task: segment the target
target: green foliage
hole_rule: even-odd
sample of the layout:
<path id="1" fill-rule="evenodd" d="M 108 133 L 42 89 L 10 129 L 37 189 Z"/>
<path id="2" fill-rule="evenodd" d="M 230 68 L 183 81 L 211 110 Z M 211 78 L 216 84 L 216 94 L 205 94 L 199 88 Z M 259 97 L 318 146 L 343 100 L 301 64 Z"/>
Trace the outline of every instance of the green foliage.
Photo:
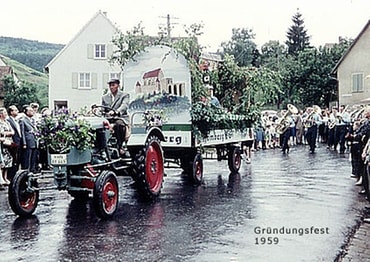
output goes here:
<path id="1" fill-rule="evenodd" d="M 28 40 L 20 38 L 0 37 L 0 54 L 4 55 L 40 72 L 43 72 L 44 68 L 47 64 L 65 45 L 41 42 L 32 40 Z"/>
<path id="2" fill-rule="evenodd" d="M 279 43 L 279 41 L 270 41 L 266 43 L 261 47 L 261 62 L 263 66 L 275 71 L 280 71 L 281 67 L 280 68 L 281 65 L 284 61 L 287 54 L 287 47 Z"/>
<path id="3" fill-rule="evenodd" d="M 217 107 L 207 101 L 199 101 L 192 104 L 191 116 L 194 129 L 195 132 L 199 132 L 199 134 L 206 137 L 209 131 L 213 129 L 235 129 L 242 130 L 248 127 L 251 127 L 253 122 L 256 120 L 255 117 L 250 114 L 247 115 L 235 114 L 234 113 L 225 111 L 223 108 Z M 251 113 L 257 112 L 257 109 Z"/>
<path id="4" fill-rule="evenodd" d="M 286 56 L 284 60 L 280 62 L 280 70 L 283 80 L 284 85 L 283 88 L 284 95 L 281 100 L 282 104 L 285 105 L 288 103 L 303 107 L 307 106 L 311 106 L 315 104 L 324 107 L 328 106 L 331 101 L 335 101 L 337 98 L 337 85 L 331 76 L 331 71 L 347 49 L 352 44 L 350 40 L 343 39 L 340 43 L 329 48 L 319 47 L 318 49 L 313 47 L 302 50 L 293 55 Z"/>
<path id="5" fill-rule="evenodd" d="M 304 50 L 307 46 L 308 48 L 310 44 L 309 40 L 310 38 L 307 34 L 307 30 L 305 29 L 304 22 L 303 18 L 301 13 L 297 12 L 293 17 L 292 19 L 293 25 L 288 29 L 287 36 L 287 41 L 285 42 L 288 47 L 288 53 L 292 55 L 296 55 L 298 52 Z"/>
<path id="6" fill-rule="evenodd" d="M 122 70 L 124 66 L 138 54 L 144 50 L 146 46 L 150 45 L 150 37 L 144 34 L 144 29 L 140 23 L 131 30 L 126 32 L 125 35 L 122 31 L 117 31 L 115 36 L 113 37 L 112 42 L 117 48 L 112 55 L 108 61 L 112 64 L 118 64 Z"/>
<path id="7" fill-rule="evenodd" d="M 254 114 L 251 109 L 263 106 L 267 103 L 271 103 L 275 101 L 280 91 L 280 86 L 281 80 L 280 75 L 276 72 L 264 67 L 259 68 L 251 67 L 239 67 L 235 62 L 232 57 L 226 55 L 223 62 L 218 71 L 219 81 L 219 85 L 223 87 L 219 89 L 218 97 L 222 97 L 221 102 L 223 106 L 229 110 L 239 114 L 242 113 L 247 115 L 251 113 Z M 253 107 L 254 104 L 257 107 Z"/>
<path id="8" fill-rule="evenodd" d="M 44 107 L 48 105 L 48 78 L 47 74 L 37 71 L 18 62 L 12 59 L 0 55 L 1 59 L 9 66 L 11 66 L 14 72 L 20 80 L 31 84 L 35 86 L 36 90 L 36 95 L 38 99 L 40 106 Z"/>
<path id="9" fill-rule="evenodd" d="M 224 53 L 233 56 L 238 66 L 255 66 L 256 61 L 258 54 L 257 45 L 253 42 L 255 35 L 251 29 L 245 28 L 233 28 L 232 31 L 232 36 L 231 40 L 227 42 L 223 42 L 221 45 L 224 51 Z"/>
<path id="10" fill-rule="evenodd" d="M 94 142 L 94 136 L 93 131 L 89 123 L 82 118 L 78 118 L 77 115 L 72 115 L 67 112 L 69 111 L 58 112 L 55 116 L 50 116 L 43 118 L 41 123 L 38 129 L 40 131 L 37 134 L 40 140 L 40 144 L 44 146 L 49 148 L 52 152 L 65 153 L 71 148 L 69 147 L 75 147 L 77 150 L 82 151 L 91 148 Z"/>
<path id="11" fill-rule="evenodd" d="M 28 104 L 35 102 L 40 103 L 40 102 L 36 94 L 36 87 L 34 84 L 26 82 L 22 82 L 19 84 L 15 83 L 15 81 L 9 76 L 2 78 L 4 86 L 4 103 L 5 107 L 7 107 L 11 105 L 15 105 L 19 108 L 22 108 L 23 105 Z"/>

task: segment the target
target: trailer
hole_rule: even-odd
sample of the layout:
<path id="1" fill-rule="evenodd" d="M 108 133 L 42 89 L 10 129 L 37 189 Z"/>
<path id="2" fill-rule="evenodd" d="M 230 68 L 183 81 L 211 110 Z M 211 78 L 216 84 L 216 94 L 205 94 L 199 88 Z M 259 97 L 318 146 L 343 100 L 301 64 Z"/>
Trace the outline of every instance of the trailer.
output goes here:
<path id="1" fill-rule="evenodd" d="M 195 103 L 200 101 L 193 101 L 191 75 L 188 62 L 183 55 L 174 49 L 166 46 L 152 46 L 147 48 L 124 67 L 123 75 L 125 92 L 130 94 L 131 101 L 129 111 L 132 116 L 138 111 L 149 110 L 157 112 L 156 116 L 159 120 L 165 141 L 161 144 L 164 151 L 165 162 L 176 163 L 197 185 L 203 181 L 203 153 L 208 150 L 213 150 L 217 153 L 216 161 L 227 160 L 230 172 L 238 172 L 241 165 L 241 158 L 242 144 L 253 139 L 253 129 L 250 124 L 238 129 L 212 128 L 208 130 L 200 130 L 191 115 Z M 245 116 L 225 114 L 229 121 L 238 121 L 243 120 Z M 200 122 L 206 121 L 207 116 L 200 116 Z M 205 102 L 202 106 L 215 106 Z"/>

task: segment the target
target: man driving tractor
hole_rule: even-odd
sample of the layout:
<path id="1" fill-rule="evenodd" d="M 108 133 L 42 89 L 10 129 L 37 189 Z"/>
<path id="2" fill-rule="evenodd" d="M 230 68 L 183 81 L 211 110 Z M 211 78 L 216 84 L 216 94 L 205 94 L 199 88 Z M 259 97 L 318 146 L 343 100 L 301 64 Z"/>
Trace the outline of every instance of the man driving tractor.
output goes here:
<path id="1" fill-rule="evenodd" d="M 117 140 L 118 149 L 121 155 L 123 155 L 124 151 L 122 147 L 124 142 L 127 140 L 126 138 L 128 134 L 129 118 L 127 112 L 129 101 L 129 94 L 123 93 L 120 89 L 120 83 L 119 79 L 112 79 L 108 82 L 109 88 L 109 92 L 102 97 L 102 104 L 103 106 L 111 108 L 112 110 L 105 109 L 108 116 L 118 116 L 119 118 L 115 120 L 113 129 Z"/>

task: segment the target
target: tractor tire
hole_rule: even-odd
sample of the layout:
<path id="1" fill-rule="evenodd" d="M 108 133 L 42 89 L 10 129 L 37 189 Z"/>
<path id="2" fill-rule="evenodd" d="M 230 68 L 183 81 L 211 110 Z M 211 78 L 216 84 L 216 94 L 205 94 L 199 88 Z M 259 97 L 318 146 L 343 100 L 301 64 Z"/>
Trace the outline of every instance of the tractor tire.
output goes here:
<path id="1" fill-rule="evenodd" d="M 232 173 L 236 173 L 239 171 L 241 164 L 241 152 L 240 147 L 234 146 L 233 146 L 229 148 L 228 157 L 228 165 L 229 169 Z"/>
<path id="2" fill-rule="evenodd" d="M 93 205 L 97 216 L 102 219 L 107 219 L 113 216 L 117 210 L 119 199 L 119 189 L 117 179 L 113 171 L 104 171 L 96 178 L 93 194 Z"/>
<path id="3" fill-rule="evenodd" d="M 29 183 L 29 176 L 30 172 L 26 170 L 22 170 L 17 172 L 11 182 L 9 186 L 8 193 L 8 198 L 10 206 L 16 215 L 23 217 L 27 217 L 31 216 L 34 212 L 38 204 L 39 198 L 39 191 L 31 189 L 31 187 L 38 188 L 38 184 L 35 180 Z"/>
<path id="4" fill-rule="evenodd" d="M 136 183 L 136 186 L 141 196 L 145 199 L 150 200 L 154 199 L 159 196 L 162 188 L 164 173 L 164 159 L 163 152 L 161 147 L 159 138 L 155 136 L 150 136 L 145 143 L 145 147 L 137 151 L 134 158 L 133 165 L 133 178 Z"/>
<path id="5" fill-rule="evenodd" d="M 194 184 L 198 185 L 202 183 L 203 179 L 203 161 L 202 157 L 200 153 L 195 153 L 195 155 L 189 155 L 185 156 L 180 159 L 180 166 L 189 177 Z"/>

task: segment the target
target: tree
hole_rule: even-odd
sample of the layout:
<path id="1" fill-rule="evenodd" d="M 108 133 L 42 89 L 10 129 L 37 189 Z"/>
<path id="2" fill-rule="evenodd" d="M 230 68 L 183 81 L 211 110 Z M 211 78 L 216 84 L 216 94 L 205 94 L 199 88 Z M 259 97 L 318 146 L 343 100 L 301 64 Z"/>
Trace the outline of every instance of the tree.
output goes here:
<path id="1" fill-rule="evenodd" d="M 268 68 L 272 70 L 278 71 L 280 70 L 280 66 L 285 59 L 287 54 L 287 49 L 282 43 L 281 45 L 279 41 L 270 41 L 266 43 L 261 47 L 261 65 Z"/>
<path id="2" fill-rule="evenodd" d="M 309 40 L 310 38 L 307 34 L 307 30 L 306 30 L 304 25 L 304 21 L 302 17 L 302 14 L 297 11 L 297 13 L 293 16 L 292 20 L 293 24 L 288 30 L 287 35 L 287 41 L 285 42 L 288 48 L 288 53 L 292 55 L 297 55 L 298 52 L 304 50 L 307 46 L 308 48 L 310 44 Z"/>
<path id="3" fill-rule="evenodd" d="M 112 64 L 116 64 L 120 66 L 122 71 L 126 63 L 133 59 L 134 56 L 138 54 L 144 50 L 146 46 L 150 45 L 150 37 L 144 34 L 144 28 L 140 23 L 132 29 L 126 32 L 126 35 L 121 31 L 117 31 L 115 36 L 113 38 L 112 42 L 116 47 L 114 52 L 112 56 L 110 57 L 109 62 Z"/>
<path id="4" fill-rule="evenodd" d="M 258 64 L 259 51 L 258 51 L 257 46 L 253 41 L 255 35 L 251 29 L 245 28 L 233 28 L 232 31 L 232 35 L 231 40 L 227 42 L 223 42 L 221 45 L 224 53 L 228 54 L 233 56 L 238 66 L 257 66 Z"/>
<path id="5" fill-rule="evenodd" d="M 311 106 L 315 104 L 321 106 L 328 106 L 330 102 L 337 99 L 337 87 L 336 83 L 330 75 L 332 70 L 349 46 L 352 41 L 344 40 L 339 43 L 331 47 L 307 48 L 304 50 L 297 53 L 297 56 L 288 56 L 282 65 L 281 73 L 283 78 L 284 87 L 283 85 L 284 96 L 283 103 L 292 103 L 299 106 Z"/>
<path id="6" fill-rule="evenodd" d="M 36 87 L 34 84 L 26 82 L 22 82 L 18 85 L 13 79 L 13 78 L 9 76 L 2 78 L 4 85 L 4 104 L 6 108 L 11 105 L 15 105 L 16 107 L 20 109 L 23 105 L 28 104 L 35 102 L 40 103 L 39 99 L 37 98 L 36 91 Z"/>

